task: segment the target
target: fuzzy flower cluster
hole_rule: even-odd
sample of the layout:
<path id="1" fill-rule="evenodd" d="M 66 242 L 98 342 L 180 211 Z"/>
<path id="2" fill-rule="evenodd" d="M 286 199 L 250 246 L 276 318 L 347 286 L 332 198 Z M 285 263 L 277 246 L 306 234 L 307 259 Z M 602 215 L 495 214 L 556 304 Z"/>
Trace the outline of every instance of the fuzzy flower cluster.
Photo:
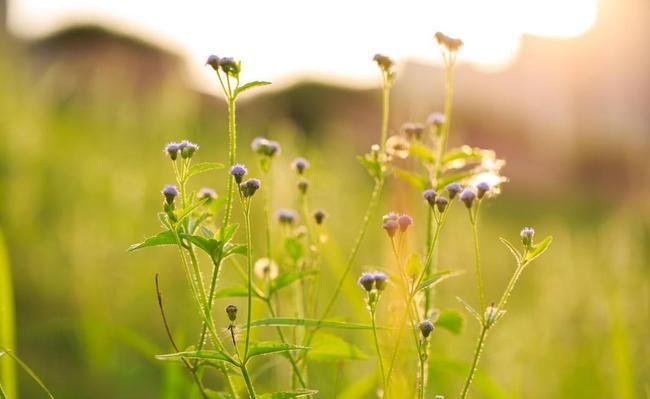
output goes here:
<path id="1" fill-rule="evenodd" d="M 280 153 L 280 144 L 276 141 L 269 140 L 263 137 L 256 137 L 251 144 L 251 149 L 259 155 L 264 156 L 271 158 Z"/>
<path id="2" fill-rule="evenodd" d="M 184 159 L 192 158 L 195 152 L 199 149 L 198 145 L 193 143 L 186 140 L 184 140 L 179 143 L 175 142 L 171 142 L 165 146 L 164 151 L 170 158 L 173 161 L 177 160 L 179 155 Z"/>
<path id="3" fill-rule="evenodd" d="M 234 77 L 238 76 L 241 70 L 241 63 L 237 61 L 230 57 L 219 57 L 215 55 L 210 55 L 206 61 L 206 65 L 210 66 L 217 72 L 221 69 L 225 73 Z"/>
<path id="4" fill-rule="evenodd" d="M 436 41 L 437 39 L 438 44 L 446 48 L 450 52 L 455 52 L 459 50 L 463 46 L 463 42 L 461 39 L 455 38 L 450 37 L 438 31 L 435 35 Z"/>
<path id="5" fill-rule="evenodd" d="M 358 284 L 365 290 L 369 292 L 375 289 L 380 292 L 384 290 L 388 279 L 386 274 L 382 272 L 369 272 L 371 273 L 364 272 L 358 280 Z"/>
<path id="6" fill-rule="evenodd" d="M 409 227 L 413 224 L 413 219 L 409 215 L 403 214 L 398 214 L 394 212 L 391 212 L 383 216 L 383 228 L 387 233 L 389 237 L 393 238 L 397 232 L 405 233 Z"/>

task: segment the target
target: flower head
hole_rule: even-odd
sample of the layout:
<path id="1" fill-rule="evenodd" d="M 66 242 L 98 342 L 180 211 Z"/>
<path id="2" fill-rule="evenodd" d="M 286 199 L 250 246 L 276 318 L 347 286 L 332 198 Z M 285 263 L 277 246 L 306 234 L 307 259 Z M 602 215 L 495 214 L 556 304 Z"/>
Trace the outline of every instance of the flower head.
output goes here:
<path id="1" fill-rule="evenodd" d="M 326 213 L 323 210 L 319 209 L 320 210 L 316 210 L 313 215 L 314 217 L 314 219 L 318 225 L 321 225 L 326 217 Z"/>
<path id="2" fill-rule="evenodd" d="M 309 181 L 308 179 L 302 178 L 297 184 L 297 186 L 299 190 L 303 195 L 306 194 L 309 187 Z"/>
<path id="3" fill-rule="evenodd" d="M 169 155 L 170 159 L 174 161 L 177 159 L 179 150 L 180 150 L 180 144 L 175 142 L 168 143 L 165 147 L 164 151 Z"/>
<path id="4" fill-rule="evenodd" d="M 417 123 L 408 122 L 402 125 L 401 130 L 406 137 L 410 140 L 421 140 L 423 133 L 424 129 L 423 124 Z"/>
<path id="5" fill-rule="evenodd" d="M 175 186 L 171 185 L 166 185 L 162 191 L 161 192 L 165 198 L 165 199 L 168 204 L 173 204 L 174 200 L 179 194 L 178 190 Z"/>
<path id="6" fill-rule="evenodd" d="M 428 205 L 433 206 L 435 204 L 435 200 L 437 196 L 436 190 L 432 189 L 428 189 L 424 191 L 423 190 L 422 197 L 430 204 Z"/>
<path id="7" fill-rule="evenodd" d="M 535 231 L 533 228 L 529 227 L 525 227 L 521 230 L 520 235 L 523 243 L 525 247 L 529 247 L 532 246 L 534 237 Z"/>
<path id="8" fill-rule="evenodd" d="M 375 282 L 374 275 L 373 273 L 362 273 L 362 274 L 358 280 L 358 284 L 364 288 L 368 292 L 372 290 Z"/>
<path id="9" fill-rule="evenodd" d="M 245 197 L 250 197 L 254 195 L 257 190 L 261 187 L 261 183 L 258 179 L 252 178 L 253 179 L 249 179 L 244 182 L 240 183 L 240 188 L 241 194 Z"/>
<path id="10" fill-rule="evenodd" d="M 490 185 L 488 183 L 483 181 L 484 182 L 480 182 L 476 185 L 477 191 L 477 195 L 479 199 L 482 199 L 486 193 L 488 193 L 490 189 Z"/>
<path id="11" fill-rule="evenodd" d="M 476 199 L 476 194 L 473 189 L 469 188 L 465 188 L 461 193 L 459 199 L 465 204 L 467 208 L 471 208 L 474 200 Z"/>
<path id="12" fill-rule="evenodd" d="M 204 187 L 199 190 L 197 194 L 197 198 L 200 200 L 206 199 L 209 201 L 211 201 L 217 198 L 217 194 L 215 190 L 211 188 L 205 187 Z"/>
<path id="13" fill-rule="evenodd" d="M 413 219 L 408 215 L 404 214 L 399 217 L 398 222 L 399 227 L 401 232 L 405 232 L 408 228 L 409 226 L 413 224 Z"/>
<path id="14" fill-rule="evenodd" d="M 384 229 L 391 238 L 394 237 L 397 231 L 400 227 L 398 221 L 394 220 L 389 220 L 385 222 L 384 221 L 383 227 Z"/>
<path id="15" fill-rule="evenodd" d="M 449 194 L 450 199 L 452 199 L 458 194 L 462 192 L 462 187 L 459 183 L 455 182 L 454 182 L 447 185 L 446 188 Z"/>
<path id="16" fill-rule="evenodd" d="M 424 338 L 428 338 L 430 334 L 434 331 L 434 325 L 429 319 L 422 321 L 418 326 Z"/>
<path id="17" fill-rule="evenodd" d="M 450 52 L 454 52 L 458 51 L 463 44 L 463 41 L 459 39 L 450 37 L 438 31 L 435 35 L 436 41 L 437 39 L 438 44 L 446 48 Z"/>
<path id="18" fill-rule="evenodd" d="M 437 128 L 441 127 L 444 123 L 445 122 L 445 118 L 444 114 L 437 112 L 433 112 L 435 113 L 430 114 L 425 122 L 429 125 L 434 126 Z"/>
<path id="19" fill-rule="evenodd" d="M 251 147 L 254 152 L 258 154 L 263 156 L 272 157 L 280 152 L 280 147 L 279 143 L 275 141 L 269 140 L 263 137 L 256 137 L 251 143 Z"/>
<path id="20" fill-rule="evenodd" d="M 212 67 L 215 71 L 218 71 L 220 62 L 220 58 L 217 56 L 213 54 L 209 56 L 208 57 L 206 61 L 206 65 L 208 65 Z"/>
<path id="21" fill-rule="evenodd" d="M 247 174 L 247 170 L 245 166 L 241 164 L 236 164 L 232 166 L 230 170 L 230 174 L 234 177 L 237 183 L 241 183 L 243 179 L 243 177 Z"/>
<path id="22" fill-rule="evenodd" d="M 392 136 L 387 139 L 385 144 L 386 148 L 386 152 L 389 156 L 404 159 L 408 157 L 409 153 L 410 145 L 408 141 L 404 137 L 400 136 Z"/>
<path id="23" fill-rule="evenodd" d="M 237 317 L 237 313 L 238 309 L 236 305 L 231 304 L 226 306 L 225 311 L 227 314 L 230 321 L 233 322 L 235 321 Z"/>
<path id="24" fill-rule="evenodd" d="M 386 274 L 382 272 L 374 272 L 373 275 L 374 279 L 375 287 L 378 291 L 382 291 L 384 290 L 386 286 L 387 278 Z"/>
<path id="25" fill-rule="evenodd" d="M 276 216 L 279 222 L 284 225 L 290 225 L 294 223 L 297 217 L 295 212 L 293 210 L 287 209 L 280 209 L 276 212 Z"/>
<path id="26" fill-rule="evenodd" d="M 444 212 L 449 202 L 445 197 L 440 196 L 435 198 L 435 204 L 437 207 L 439 212 L 442 213 Z"/>
<path id="27" fill-rule="evenodd" d="M 384 223 L 388 221 L 397 221 L 399 218 L 399 214 L 398 214 L 394 212 L 390 212 L 386 214 L 385 214 L 382 219 Z"/>
<path id="28" fill-rule="evenodd" d="M 192 157 L 195 152 L 199 149 L 199 146 L 193 143 L 186 140 L 183 140 L 179 145 L 181 156 L 183 159 L 187 159 Z"/>
<path id="29" fill-rule="evenodd" d="M 265 279 L 269 279 L 274 280 L 278 275 L 278 266 L 276 262 L 268 258 L 260 258 L 255 262 L 254 267 L 254 273 L 260 278 Z"/>
<path id="30" fill-rule="evenodd" d="M 240 63 L 234 60 L 234 58 L 228 57 L 224 57 L 219 59 L 219 65 L 225 74 L 234 76 L 238 76 L 240 72 Z"/>
<path id="31" fill-rule="evenodd" d="M 303 174 L 305 170 L 309 168 L 310 164 L 309 163 L 305 158 L 299 157 L 294 160 L 291 165 L 294 170 L 299 174 Z"/>
<path id="32" fill-rule="evenodd" d="M 390 72 L 394 63 L 392 59 L 387 56 L 380 54 L 374 54 L 373 59 L 377 64 L 383 72 Z"/>

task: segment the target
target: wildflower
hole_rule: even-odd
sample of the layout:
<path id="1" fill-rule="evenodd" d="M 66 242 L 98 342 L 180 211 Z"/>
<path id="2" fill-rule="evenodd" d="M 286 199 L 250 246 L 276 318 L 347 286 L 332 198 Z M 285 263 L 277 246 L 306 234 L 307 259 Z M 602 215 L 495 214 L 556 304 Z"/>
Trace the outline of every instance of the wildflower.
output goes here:
<path id="1" fill-rule="evenodd" d="M 478 199 L 482 199 L 487 192 L 489 192 L 490 188 L 489 184 L 486 182 L 481 182 L 476 185 L 477 191 L 477 195 Z"/>
<path id="2" fill-rule="evenodd" d="M 401 130 L 408 139 L 412 141 L 415 140 L 421 140 L 424 129 L 421 123 L 413 123 L 409 122 L 402 125 Z"/>
<path id="3" fill-rule="evenodd" d="M 296 219 L 296 214 L 293 210 L 285 209 L 280 209 L 276 212 L 276 216 L 279 222 L 284 225 L 289 225 L 293 224 Z"/>
<path id="4" fill-rule="evenodd" d="M 294 170 L 299 174 L 303 174 L 305 170 L 309 168 L 310 164 L 309 163 L 305 158 L 299 157 L 294 160 L 291 165 Z"/>
<path id="5" fill-rule="evenodd" d="M 240 70 L 240 64 L 230 57 L 219 58 L 219 65 L 223 71 L 225 73 L 229 75 L 236 76 L 239 74 Z"/>
<path id="6" fill-rule="evenodd" d="M 261 137 L 257 137 L 252 141 L 251 146 L 252 150 L 258 154 L 263 156 L 272 157 L 280 152 L 280 146 L 278 142 L 269 140 L 265 138 Z"/>
<path id="7" fill-rule="evenodd" d="M 243 177 L 247 174 L 247 170 L 245 166 L 241 164 L 236 164 L 232 166 L 230 170 L 230 174 L 234 177 L 237 183 L 241 183 L 243 179 Z"/>
<path id="8" fill-rule="evenodd" d="M 443 46 L 450 52 L 454 52 L 458 51 L 463 44 L 462 40 L 456 38 L 452 38 L 440 32 L 435 33 L 435 37 L 439 45 Z"/>
<path id="9" fill-rule="evenodd" d="M 398 220 L 398 224 L 401 232 L 405 232 L 408 228 L 409 226 L 413 224 L 413 219 L 408 215 L 401 215 Z"/>
<path id="10" fill-rule="evenodd" d="M 361 277 L 358 280 L 359 285 L 361 285 L 366 291 L 370 292 L 373 288 L 375 282 L 375 278 L 373 273 L 362 273 Z"/>
<path id="11" fill-rule="evenodd" d="M 439 196 L 440 197 L 436 197 L 435 202 L 439 212 L 442 213 L 444 212 L 449 202 L 445 197 Z"/>
<path id="12" fill-rule="evenodd" d="M 172 142 L 172 143 L 167 144 L 165 147 L 165 151 L 169 156 L 172 161 L 174 161 L 177 159 L 179 150 L 180 150 L 180 146 L 179 143 Z"/>
<path id="13" fill-rule="evenodd" d="M 218 71 L 220 62 L 220 58 L 214 54 L 209 56 L 208 57 L 206 61 L 206 65 L 210 65 L 215 71 Z"/>
<path id="14" fill-rule="evenodd" d="M 450 199 L 454 199 L 454 197 L 462 191 L 462 187 L 459 183 L 455 182 L 454 182 L 447 185 L 446 188 L 449 194 Z"/>
<path id="15" fill-rule="evenodd" d="M 307 191 L 309 187 L 309 180 L 302 178 L 297 184 L 297 186 L 299 190 L 303 195 L 306 194 Z"/>
<path id="16" fill-rule="evenodd" d="M 444 114 L 437 112 L 433 112 L 435 113 L 430 114 L 425 122 L 429 125 L 437 127 L 435 128 L 440 128 L 444 123 L 445 122 L 445 118 Z"/>
<path id="17" fill-rule="evenodd" d="M 528 248 L 532 246 L 534 237 L 535 231 L 533 228 L 529 227 L 525 227 L 521 230 L 520 234 L 522 241 L 523 245 Z"/>
<path id="18" fill-rule="evenodd" d="M 461 193 L 459 199 L 463 202 L 464 202 L 467 208 L 471 208 L 474 200 L 475 200 L 476 196 L 476 194 L 473 189 L 469 188 L 465 188 Z"/>
<path id="19" fill-rule="evenodd" d="M 404 137 L 400 136 L 390 136 L 386 141 L 386 153 L 390 156 L 392 156 L 403 159 L 407 158 L 409 154 L 409 150 L 410 146 L 408 141 Z"/>
<path id="20" fill-rule="evenodd" d="M 208 199 L 206 200 L 211 201 L 217 198 L 217 194 L 215 190 L 211 188 L 205 187 L 202 187 L 198 192 L 196 197 L 200 200 Z"/>
<path id="21" fill-rule="evenodd" d="M 318 225 L 321 225 L 323 222 L 326 216 L 326 213 L 322 210 L 318 209 L 320 210 L 316 210 L 313 215 L 315 220 Z"/>
<path id="22" fill-rule="evenodd" d="M 236 321 L 238 308 L 235 305 L 231 304 L 227 306 L 226 306 L 225 310 L 227 314 L 230 321 L 232 322 Z"/>
<path id="23" fill-rule="evenodd" d="M 258 179 L 252 178 L 253 179 L 248 179 L 247 181 L 240 183 L 240 188 L 241 194 L 245 197 L 250 197 L 254 195 L 257 190 L 261 187 L 261 183 Z"/>
<path id="24" fill-rule="evenodd" d="M 388 221 L 397 221 L 399 218 L 399 214 L 398 214 L 394 212 L 390 212 L 386 214 L 385 214 L 382 219 L 385 224 Z"/>
<path id="25" fill-rule="evenodd" d="M 390 238 L 393 238 L 399 226 L 398 222 L 394 220 L 387 220 L 383 225 L 384 231 L 385 229 Z"/>
<path id="26" fill-rule="evenodd" d="M 418 327 L 420 330 L 424 338 L 428 338 L 430 334 L 434 331 L 434 325 L 431 321 L 427 319 L 419 323 Z"/>
<path id="27" fill-rule="evenodd" d="M 260 258 L 255 262 L 254 267 L 254 272 L 259 278 L 266 279 L 270 279 L 272 280 L 278 277 L 278 266 L 276 262 L 268 258 Z"/>
<path id="28" fill-rule="evenodd" d="M 182 159 L 186 159 L 191 158 L 195 152 L 199 149 L 199 146 L 186 140 L 183 140 L 179 145 L 180 150 Z"/>
<path id="29" fill-rule="evenodd" d="M 391 69 L 394 63 L 389 57 L 381 54 L 375 54 L 373 58 L 373 59 L 377 64 L 383 72 L 390 72 Z"/>
<path id="30" fill-rule="evenodd" d="M 434 206 L 437 194 L 435 190 L 433 189 L 427 189 L 422 193 L 422 197 L 428 202 L 430 206 Z"/>
<path id="31" fill-rule="evenodd" d="M 386 286 L 387 278 L 386 274 L 382 272 L 374 272 L 373 275 L 375 286 L 375 287 L 378 291 L 382 291 L 384 290 Z"/>
<path id="32" fill-rule="evenodd" d="M 179 195 L 179 193 L 176 187 L 172 185 L 166 185 L 162 191 L 161 192 L 165 198 L 168 204 L 172 204 L 174 201 L 175 197 Z"/>

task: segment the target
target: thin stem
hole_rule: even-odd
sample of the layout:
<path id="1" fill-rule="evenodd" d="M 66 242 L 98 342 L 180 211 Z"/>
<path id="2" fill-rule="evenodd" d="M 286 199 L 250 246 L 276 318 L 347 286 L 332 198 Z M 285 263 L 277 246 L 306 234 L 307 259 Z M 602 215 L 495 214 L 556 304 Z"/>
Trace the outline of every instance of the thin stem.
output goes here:
<path id="1" fill-rule="evenodd" d="M 307 385 L 306 382 L 302 376 L 300 370 L 294 357 L 289 351 L 287 354 L 294 374 L 303 388 L 306 388 Z M 269 310 L 271 317 L 276 318 L 277 314 L 269 297 L 265 301 Z M 281 327 L 276 326 L 276 331 L 282 343 L 287 343 L 286 339 L 282 331 Z"/>
<path id="2" fill-rule="evenodd" d="M 384 72 L 384 83 L 382 91 L 382 120 L 380 136 L 380 145 L 382 152 L 385 150 L 385 143 L 387 139 L 388 130 L 389 110 L 389 104 L 390 84 L 388 76 Z"/>
<path id="3" fill-rule="evenodd" d="M 246 385 L 249 396 L 249 399 L 254 399 L 256 398 L 256 394 L 249 374 L 245 363 L 243 363 L 240 368 Z"/>
<path id="4" fill-rule="evenodd" d="M 428 380 L 427 376 L 428 346 L 428 341 L 425 337 L 419 349 L 419 373 L 420 371 L 418 386 L 418 399 L 424 399 Z"/>
<path id="5" fill-rule="evenodd" d="M 469 209 L 470 214 L 470 218 L 472 229 L 474 249 L 475 261 L 475 269 L 477 285 L 477 289 L 480 302 L 481 315 L 485 312 L 485 304 L 484 291 L 482 279 L 482 275 L 480 265 L 480 255 L 478 237 L 478 220 L 479 202 L 476 209 L 476 214 L 472 215 L 472 211 L 473 210 Z"/>
<path id="6" fill-rule="evenodd" d="M 487 334 L 488 328 L 482 325 L 480 334 L 476 345 L 472 364 L 461 394 L 460 399 L 465 399 L 468 393 L 471 384 L 476 372 L 478 368 L 478 365 Z"/>
<path id="7" fill-rule="evenodd" d="M 529 263 L 525 262 L 518 265 L 516 270 L 508 284 L 507 287 L 498 303 L 497 309 L 501 310 L 504 309 L 511 294 L 526 265 Z"/>
<path id="8" fill-rule="evenodd" d="M 252 296 L 253 288 L 252 284 L 253 264 L 251 224 L 250 215 L 250 198 L 243 200 L 246 201 L 245 208 L 246 240 L 248 249 L 247 254 L 248 271 L 247 274 L 248 285 L 247 302 L 248 309 L 247 310 L 247 324 L 245 342 L 244 361 L 248 359 L 250 336 L 250 328 L 252 317 Z"/>
<path id="9" fill-rule="evenodd" d="M 232 167 L 236 161 L 236 107 L 234 98 L 228 97 L 228 108 L 229 130 L 229 166 Z M 227 194 L 225 210 L 222 228 L 229 226 L 232 210 L 234 193 L 235 189 L 234 185 L 235 181 L 233 176 L 230 176 L 228 180 Z"/>
<path id="10" fill-rule="evenodd" d="M 386 375 L 383 359 L 380 348 L 377 334 L 376 323 L 376 313 L 374 309 L 370 311 L 371 315 L 371 321 L 374 341 L 377 355 L 380 367 L 382 377 L 382 381 L 384 394 L 384 398 L 388 398 L 388 391 Z"/>

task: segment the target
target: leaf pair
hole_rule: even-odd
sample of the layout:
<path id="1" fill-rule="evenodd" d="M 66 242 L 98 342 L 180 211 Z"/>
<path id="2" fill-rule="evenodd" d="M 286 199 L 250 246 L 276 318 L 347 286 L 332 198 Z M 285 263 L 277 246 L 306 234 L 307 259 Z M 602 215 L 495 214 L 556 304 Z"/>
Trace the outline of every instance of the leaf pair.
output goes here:
<path id="1" fill-rule="evenodd" d="M 203 350 L 199 351 L 187 351 L 161 355 L 155 357 L 160 360 L 178 360 L 182 358 L 212 361 L 221 361 L 230 363 L 236 366 L 240 366 L 230 355 L 225 352 L 217 350 Z M 294 345 L 280 342 L 263 341 L 250 344 L 248 355 L 248 359 L 258 356 L 308 349 L 307 347 Z"/>
<path id="2" fill-rule="evenodd" d="M 532 246 L 529 250 L 525 250 L 523 255 L 519 250 L 518 251 L 514 245 L 504 238 L 500 238 L 500 240 L 510 251 L 514 257 L 518 265 L 531 262 L 532 261 L 543 254 L 549 247 L 553 240 L 552 236 L 548 236 L 539 243 Z"/>

